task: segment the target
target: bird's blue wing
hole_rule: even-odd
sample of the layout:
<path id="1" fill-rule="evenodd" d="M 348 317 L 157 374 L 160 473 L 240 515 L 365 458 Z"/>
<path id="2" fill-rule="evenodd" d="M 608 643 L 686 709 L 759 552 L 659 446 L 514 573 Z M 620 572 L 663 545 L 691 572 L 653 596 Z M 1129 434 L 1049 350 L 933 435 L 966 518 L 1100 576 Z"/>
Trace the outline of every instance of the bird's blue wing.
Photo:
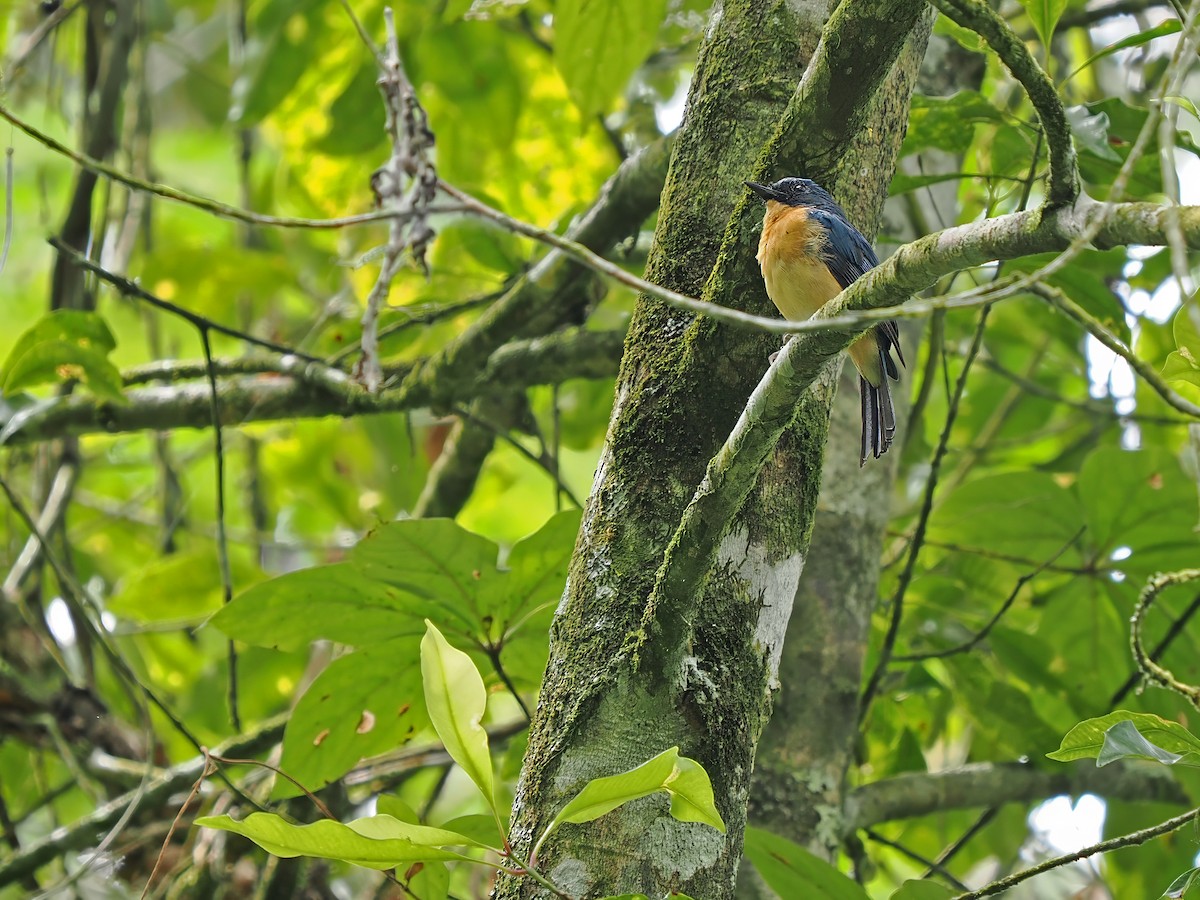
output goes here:
<path id="1" fill-rule="evenodd" d="M 808 215 L 823 228 L 826 234 L 825 246 L 822 252 L 822 258 L 834 278 L 844 290 L 869 270 L 879 264 L 879 260 L 867 239 L 852 225 L 839 215 L 826 210 L 809 208 Z M 882 365 L 890 377 L 898 378 L 898 371 L 889 351 L 894 348 L 902 365 L 904 361 L 899 342 L 899 332 L 895 321 L 889 320 L 879 324 L 874 329 L 880 345 Z"/>
<path id="2" fill-rule="evenodd" d="M 819 224 L 826 233 L 826 241 L 821 257 L 843 290 L 869 270 L 879 264 L 879 260 L 866 238 L 847 221 L 834 213 L 825 210 L 810 208 L 808 212 L 810 218 Z"/>

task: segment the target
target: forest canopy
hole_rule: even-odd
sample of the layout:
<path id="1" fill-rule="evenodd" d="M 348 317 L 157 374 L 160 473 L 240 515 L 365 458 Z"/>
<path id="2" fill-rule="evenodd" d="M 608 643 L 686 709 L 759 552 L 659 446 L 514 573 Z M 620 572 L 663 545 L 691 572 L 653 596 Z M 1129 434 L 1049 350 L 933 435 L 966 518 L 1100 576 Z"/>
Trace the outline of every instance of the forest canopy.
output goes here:
<path id="1" fill-rule="evenodd" d="M 867 898 L 1197 897 L 1200 733 L 1200 308 L 1195 297 L 1200 229 L 1199 11 L 1178 0 L 400 0 L 389 5 L 357 0 L 75 0 L 0 8 L 6 200 L 0 274 L 0 530 L 0 897 Z M 885 260 L 803 325 L 778 318 L 755 260 L 764 207 L 744 182 L 814 178 Z M 898 435 L 890 451 L 860 467 L 857 377 L 839 363 L 853 339 L 888 318 L 899 323 Z"/>

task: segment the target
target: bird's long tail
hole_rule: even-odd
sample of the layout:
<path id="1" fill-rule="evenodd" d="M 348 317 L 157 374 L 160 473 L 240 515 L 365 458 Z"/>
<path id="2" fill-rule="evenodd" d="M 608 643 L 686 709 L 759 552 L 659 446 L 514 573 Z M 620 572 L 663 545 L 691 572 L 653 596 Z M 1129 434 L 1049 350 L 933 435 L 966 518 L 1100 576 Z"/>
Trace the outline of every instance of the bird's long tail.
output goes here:
<path id="1" fill-rule="evenodd" d="M 860 390 L 862 422 L 860 465 L 864 465 L 869 454 L 878 459 L 891 445 L 896 429 L 895 411 L 886 374 L 880 379 L 880 383 L 877 387 L 860 375 Z"/>

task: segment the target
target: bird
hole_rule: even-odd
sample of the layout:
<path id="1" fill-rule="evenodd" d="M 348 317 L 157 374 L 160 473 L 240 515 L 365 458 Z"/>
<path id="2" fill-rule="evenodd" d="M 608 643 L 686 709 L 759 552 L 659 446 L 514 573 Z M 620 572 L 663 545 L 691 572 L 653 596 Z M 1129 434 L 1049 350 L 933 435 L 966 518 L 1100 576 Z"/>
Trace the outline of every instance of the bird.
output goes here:
<path id="1" fill-rule="evenodd" d="M 747 181 L 746 185 L 767 204 L 756 257 L 761 267 L 767 294 L 784 318 L 794 321 L 808 320 L 822 306 L 880 262 L 869 242 L 849 221 L 830 193 L 809 178 L 787 177 L 768 185 Z M 848 353 L 859 373 L 862 423 L 860 467 L 871 453 L 876 460 L 891 446 L 897 425 L 888 379 L 899 380 L 899 371 L 891 352 L 904 365 L 897 324 L 891 319 L 877 325 L 849 346 Z"/>

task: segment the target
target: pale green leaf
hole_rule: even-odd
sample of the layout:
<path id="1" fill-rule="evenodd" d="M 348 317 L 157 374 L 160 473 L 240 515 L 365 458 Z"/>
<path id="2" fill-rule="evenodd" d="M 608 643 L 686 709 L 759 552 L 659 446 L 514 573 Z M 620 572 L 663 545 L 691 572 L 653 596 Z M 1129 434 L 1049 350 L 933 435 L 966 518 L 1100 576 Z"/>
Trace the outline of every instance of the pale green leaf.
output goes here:
<path id="1" fill-rule="evenodd" d="M 1183 754 L 1200 752 L 1200 739 L 1179 724 L 1152 714 L 1118 710 L 1101 717 L 1086 720 L 1073 727 L 1063 739 L 1059 749 L 1046 755 L 1050 758 L 1063 762 L 1086 758 L 1097 758 L 1104 747 L 1106 734 L 1113 725 L 1125 721 L 1132 723 L 1140 735 L 1157 747 L 1172 753 Z"/>
<path id="2" fill-rule="evenodd" d="M 481 790 L 490 808 L 495 809 L 494 779 L 487 735 L 481 724 L 486 705 L 486 692 L 482 678 L 468 655 L 450 645 L 432 622 L 426 620 L 427 631 L 421 643 L 421 668 L 425 699 L 431 722 L 452 759 L 461 767 Z"/>
<path id="3" fill-rule="evenodd" d="M 1108 56 L 1120 50 L 1142 45 L 1157 38 L 1178 33 L 1182 26 L 1178 19 L 1170 19 L 1154 27 L 1119 40 L 1103 48 L 1092 55 L 1066 77 L 1064 82 L 1069 80 L 1099 60 Z"/>
<path id="4" fill-rule="evenodd" d="M 201 817 L 196 820 L 196 825 L 233 832 L 245 836 L 273 855 L 286 858 L 302 856 L 339 860 L 374 869 L 388 869 L 406 862 L 440 860 L 471 859 L 464 855 L 435 846 L 421 845 L 408 838 L 389 835 L 393 829 L 390 825 L 363 824 L 371 820 L 360 820 L 346 824 L 325 820 L 307 825 L 293 825 L 275 814 L 255 812 L 240 822 L 226 815 Z M 371 832 L 389 836 L 374 836 Z"/>
<path id="5" fill-rule="evenodd" d="M 1167 751 L 1148 741 L 1131 721 L 1125 720 L 1116 723 L 1106 730 L 1102 746 L 1097 756 L 1097 766 L 1103 766 L 1122 759 L 1144 759 L 1168 765 L 1172 765 L 1182 760 L 1184 756 Z"/>
<path id="6" fill-rule="evenodd" d="M 1178 877 L 1171 884 L 1162 894 L 1160 900 L 1181 900 L 1195 886 L 1200 883 L 1200 866 L 1189 870 Z"/>
<path id="7" fill-rule="evenodd" d="M 681 821 L 708 824 L 724 834 L 725 824 L 716 808 L 711 782 L 704 768 L 695 760 L 680 756 L 675 760 L 675 770 L 664 785 L 671 797 L 671 815 Z"/>
<path id="8" fill-rule="evenodd" d="M 638 766 L 620 774 L 593 779 L 560 811 L 551 824 L 551 830 L 562 822 L 580 823 L 592 821 L 626 803 L 652 794 L 664 789 L 666 783 L 673 775 L 679 754 L 678 747 L 672 747 Z"/>

